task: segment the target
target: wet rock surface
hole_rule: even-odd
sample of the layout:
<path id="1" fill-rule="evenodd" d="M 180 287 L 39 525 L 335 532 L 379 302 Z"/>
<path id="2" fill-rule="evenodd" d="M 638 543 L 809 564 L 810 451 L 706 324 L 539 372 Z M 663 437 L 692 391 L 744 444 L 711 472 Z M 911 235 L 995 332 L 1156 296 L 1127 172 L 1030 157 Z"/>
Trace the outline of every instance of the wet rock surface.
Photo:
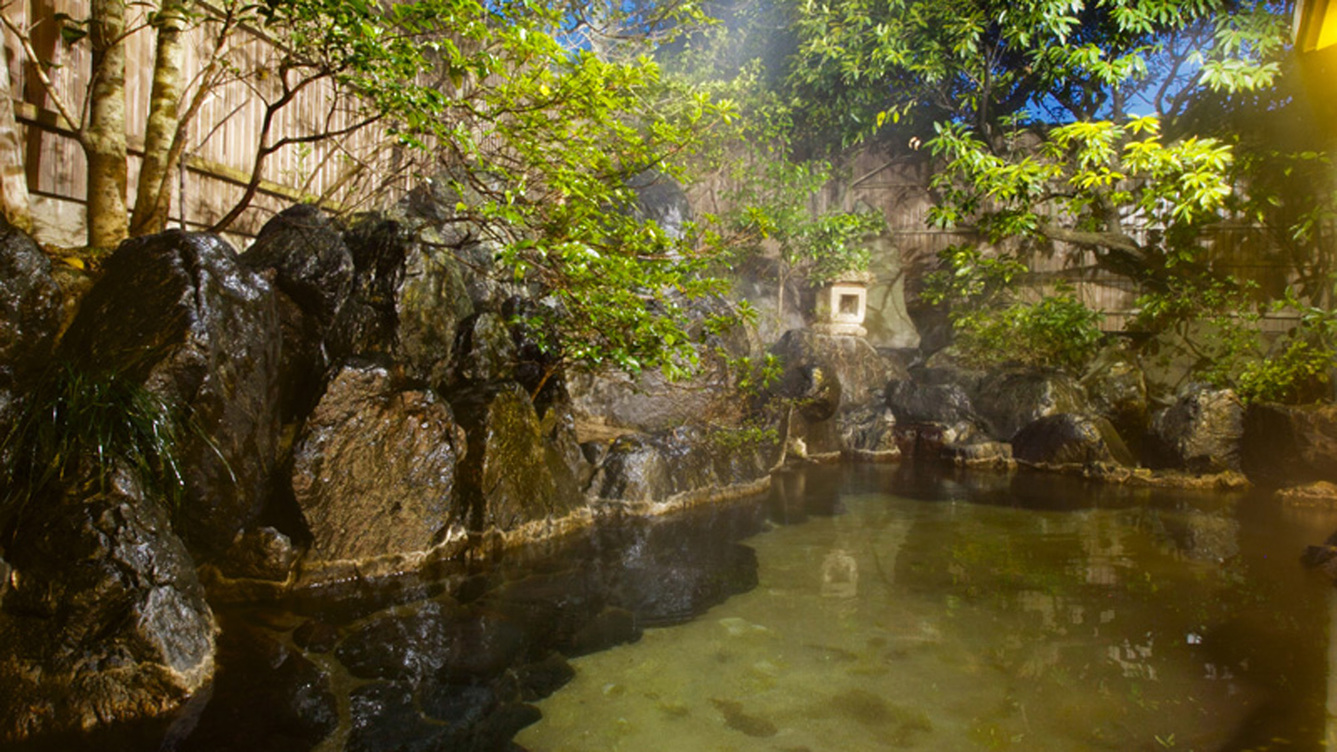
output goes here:
<path id="1" fill-rule="evenodd" d="M 1337 481 L 1337 405 L 1290 406 L 1270 403 L 1254 403 L 1249 406 L 1244 417 L 1240 464 L 1251 480 L 1268 485 L 1291 485 L 1320 480 Z"/>
<path id="2" fill-rule="evenodd" d="M 1201 474 L 1225 471 L 1239 471 L 1241 467 L 1241 441 L 1244 431 L 1244 409 L 1239 399 L 1231 389 L 1217 390 L 1201 384 L 1193 384 L 1186 388 L 1173 405 L 1155 415 L 1152 422 L 1154 461 L 1159 465 Z"/>
<path id="3" fill-rule="evenodd" d="M 1087 465 L 1101 463 L 1116 463 L 1127 466 L 1135 465 L 1135 460 L 1110 422 L 1102 417 L 1091 417 L 1069 413 L 1061 413 L 1043 417 L 1029 424 L 1016 433 L 1011 443 L 1013 456 L 1018 460 L 1041 465 Z"/>
<path id="4" fill-rule="evenodd" d="M 159 501 L 145 498 L 128 478 L 121 476 L 110 489 L 84 497 L 50 498 L 28 508 L 5 555 L 13 567 L 12 587 L 0 605 L 0 695 L 0 741 L 16 743 L 31 737 L 54 739 L 97 730 L 113 718 L 122 724 L 126 733 L 142 733 L 139 745 L 167 735 L 174 720 L 214 677 L 215 622 L 184 545 L 171 531 L 167 515 Z"/>
<path id="5" fill-rule="evenodd" d="M 896 441 L 895 430 L 897 421 L 894 412 L 889 408 L 874 404 L 849 413 L 841 420 L 841 443 L 845 454 L 859 459 L 871 461 L 891 461 L 900 458 L 900 448 Z"/>
<path id="6" fill-rule="evenodd" d="M 899 363 L 881 355 L 864 338 L 824 335 L 804 329 L 788 331 L 770 350 L 782 361 L 785 371 L 781 383 L 787 383 L 794 374 L 816 369 L 834 376 L 834 382 L 841 386 L 840 404 L 846 409 L 853 409 L 881 399 L 887 383 L 893 380 L 908 378 L 908 374 Z M 811 382 L 812 378 L 800 378 L 799 383 Z"/>
<path id="7" fill-rule="evenodd" d="M 725 490 L 732 486 L 745 486 L 767 478 L 780 448 L 770 442 L 732 442 L 726 434 L 711 437 L 705 428 L 685 427 L 654 435 L 637 434 L 621 437 L 612 443 L 590 483 L 590 493 L 600 499 L 634 502 L 659 502 L 687 495 Z"/>
<path id="8" fill-rule="evenodd" d="M 738 416 L 739 406 L 730 388 L 735 378 L 725 358 L 757 358 L 762 346 L 749 327 L 739 326 L 704 337 L 705 345 L 697 349 L 702 368 L 693 377 L 682 381 L 671 381 L 657 370 L 643 372 L 635 377 L 614 372 L 603 373 L 573 372 L 566 377 L 574 414 L 579 421 L 651 433 L 663 431 L 688 423 Z M 699 328 L 706 318 L 733 316 L 737 310 L 729 303 L 718 297 L 684 303 L 688 314 Z"/>
<path id="9" fill-rule="evenodd" d="M 324 563 L 371 560 L 426 552 L 439 542 L 452 521 L 458 459 L 464 450 L 464 440 L 449 405 L 426 390 L 397 390 L 387 370 L 374 366 L 344 368 L 335 379 L 308 421 L 294 452 L 292 490 L 313 540 L 304 567 L 317 567 Z"/>
<path id="10" fill-rule="evenodd" d="M 61 289 L 52 276 L 52 263 L 27 235 L 13 228 L 0 217 L 0 420 L 6 419 L 6 407 L 13 398 L 30 387 L 31 380 L 42 371 L 52 350 L 63 316 L 63 297 Z"/>
<path id="11" fill-rule="evenodd" d="M 897 380 L 889 383 L 886 390 L 886 403 L 895 415 L 898 421 L 904 423 L 934 423 L 946 425 L 971 424 L 978 420 L 973 404 L 966 390 L 957 383 L 922 383 L 910 380 Z"/>
<path id="12" fill-rule="evenodd" d="M 1142 369 L 1131 355 L 1117 348 L 1109 348 L 1099 354 L 1080 382 L 1089 398 L 1092 412 L 1107 419 L 1126 441 L 1136 446 L 1149 427 L 1150 409 L 1146 379 Z"/>
<path id="13" fill-rule="evenodd" d="M 994 437 L 1007 442 L 1023 427 L 1043 417 L 1060 413 L 1089 413 L 1084 393 L 1072 379 L 1058 372 L 1029 369 L 1012 369 L 993 374 L 982 380 L 973 396 L 974 406 Z"/>
<path id="14" fill-rule="evenodd" d="M 509 530 L 529 521 L 562 516 L 585 501 L 575 485 L 574 469 L 564 466 L 567 455 L 546 442 L 540 419 L 527 392 L 516 382 L 502 382 L 456 390 L 451 395 L 451 404 L 468 438 L 469 452 L 464 456 L 458 478 L 461 520 L 472 530 L 500 529 Z"/>
<path id="15" fill-rule="evenodd" d="M 60 356 L 91 372 L 114 372 L 144 386 L 169 404 L 187 407 L 194 430 L 184 432 L 180 456 L 187 491 L 177 530 L 200 559 L 221 556 L 242 529 L 258 518 L 266 502 L 275 462 L 280 420 L 279 390 L 282 336 L 275 297 L 269 283 L 240 263 L 234 251 L 217 236 L 172 231 L 125 242 L 106 262 L 103 276 L 87 295 L 60 346 Z"/>

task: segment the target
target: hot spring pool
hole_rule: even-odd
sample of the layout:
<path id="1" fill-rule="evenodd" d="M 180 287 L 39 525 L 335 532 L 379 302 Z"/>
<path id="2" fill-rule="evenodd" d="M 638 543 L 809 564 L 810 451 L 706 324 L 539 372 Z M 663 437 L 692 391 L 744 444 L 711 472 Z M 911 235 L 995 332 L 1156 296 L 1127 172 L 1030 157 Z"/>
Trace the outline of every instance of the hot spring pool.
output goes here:
<path id="1" fill-rule="evenodd" d="M 790 752 L 853 752 L 894 748 L 936 750 L 1333 750 L 1332 704 L 1337 704 L 1337 595 L 1328 580 L 1297 563 L 1304 544 L 1322 541 L 1337 525 L 1337 513 L 1283 508 L 1265 497 L 1109 488 L 1057 476 L 953 474 L 907 467 L 820 468 L 782 479 L 768 508 L 772 529 L 744 541 L 757 552 L 759 585 L 684 624 L 646 630 L 641 640 L 573 660 L 575 680 L 539 704 L 544 718 L 521 732 L 515 741 L 532 752 L 768 750 Z"/>

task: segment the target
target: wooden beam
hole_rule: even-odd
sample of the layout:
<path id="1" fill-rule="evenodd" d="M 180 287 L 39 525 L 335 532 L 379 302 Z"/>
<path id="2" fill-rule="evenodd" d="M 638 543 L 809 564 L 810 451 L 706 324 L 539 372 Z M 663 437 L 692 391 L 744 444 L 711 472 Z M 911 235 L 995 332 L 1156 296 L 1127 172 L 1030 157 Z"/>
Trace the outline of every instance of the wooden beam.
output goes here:
<path id="1" fill-rule="evenodd" d="M 14 100 L 13 104 L 16 118 L 19 122 L 71 139 L 76 136 L 72 126 L 56 112 L 39 108 L 30 103 Z M 248 172 L 192 155 L 185 155 L 184 161 L 187 168 L 193 172 L 244 188 L 251 180 Z M 343 208 L 338 204 L 327 201 L 321 201 L 319 197 L 285 185 L 262 179 L 259 188 L 260 192 L 270 196 L 286 199 L 298 203 L 318 203 L 322 206 L 336 212 Z M 132 134 L 128 139 L 128 151 L 135 156 L 143 156 L 143 139 Z M 83 200 L 75 197 L 68 197 L 72 200 Z"/>

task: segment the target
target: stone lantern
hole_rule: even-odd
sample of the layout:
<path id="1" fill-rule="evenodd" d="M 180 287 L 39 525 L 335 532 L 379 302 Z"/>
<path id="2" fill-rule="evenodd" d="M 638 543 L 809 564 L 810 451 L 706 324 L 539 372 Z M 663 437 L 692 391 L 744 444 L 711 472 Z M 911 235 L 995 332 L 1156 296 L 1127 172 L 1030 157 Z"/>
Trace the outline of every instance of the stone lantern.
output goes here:
<path id="1" fill-rule="evenodd" d="M 863 325 L 867 307 L 867 290 L 873 276 L 868 272 L 846 272 L 823 287 L 818 291 L 815 309 L 816 319 L 813 330 L 824 334 L 862 337 L 868 333 Z"/>

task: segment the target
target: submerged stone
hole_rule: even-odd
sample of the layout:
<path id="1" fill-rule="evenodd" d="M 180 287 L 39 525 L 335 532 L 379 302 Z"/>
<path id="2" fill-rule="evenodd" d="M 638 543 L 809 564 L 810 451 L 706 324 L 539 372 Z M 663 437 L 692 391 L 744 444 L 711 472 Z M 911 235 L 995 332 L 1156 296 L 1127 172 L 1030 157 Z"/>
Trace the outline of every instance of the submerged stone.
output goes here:
<path id="1" fill-rule="evenodd" d="M 225 616 L 223 633 L 219 642 L 220 663 L 224 668 L 219 673 L 209 705 L 205 707 L 195 731 L 177 748 L 183 752 L 226 752 L 234 750 L 253 752 L 284 752 L 314 748 L 336 730 L 339 724 L 339 707 L 329 674 L 301 653 L 281 642 L 274 633 Z M 248 663 L 264 663 L 264 682 L 254 682 L 243 668 Z"/>

